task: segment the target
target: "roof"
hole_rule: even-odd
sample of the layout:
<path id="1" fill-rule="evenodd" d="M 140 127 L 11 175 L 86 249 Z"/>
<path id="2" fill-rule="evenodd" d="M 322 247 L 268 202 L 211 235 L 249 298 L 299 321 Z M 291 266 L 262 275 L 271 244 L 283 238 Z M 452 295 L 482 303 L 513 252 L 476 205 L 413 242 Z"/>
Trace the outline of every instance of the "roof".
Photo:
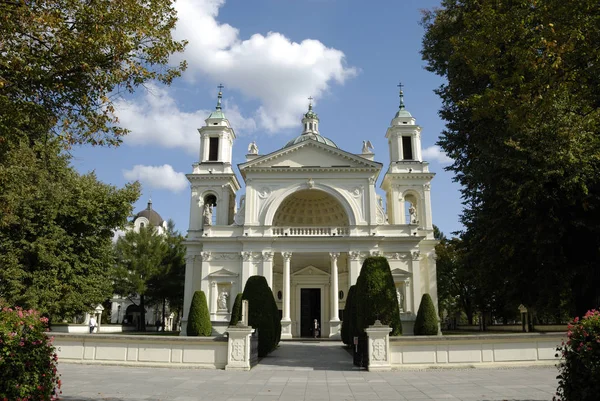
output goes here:
<path id="1" fill-rule="evenodd" d="M 289 141 L 283 148 L 286 148 L 305 141 L 308 140 L 313 140 L 337 148 L 339 147 L 331 140 L 318 134 L 310 133 L 299 135 L 299 136 Z"/>
<path id="2" fill-rule="evenodd" d="M 147 219 L 151 225 L 155 227 L 157 226 L 161 226 L 164 221 L 160 215 L 155 211 L 152 208 L 152 202 L 153 201 L 149 200 L 147 208 L 138 213 L 134 218 L 134 222 L 138 217 L 143 217 Z"/>

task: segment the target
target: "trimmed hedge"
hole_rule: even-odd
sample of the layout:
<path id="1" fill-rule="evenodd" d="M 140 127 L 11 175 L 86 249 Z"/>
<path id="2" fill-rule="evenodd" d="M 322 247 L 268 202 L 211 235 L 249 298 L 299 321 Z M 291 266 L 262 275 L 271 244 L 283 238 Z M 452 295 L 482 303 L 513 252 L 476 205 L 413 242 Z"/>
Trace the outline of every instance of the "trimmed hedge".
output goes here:
<path id="1" fill-rule="evenodd" d="M 248 300 L 249 304 L 248 319 L 248 325 L 258 330 L 258 356 L 263 357 L 275 349 L 279 341 L 281 330 L 281 324 L 276 303 L 272 291 L 269 287 L 264 276 L 250 276 L 247 281 L 243 292 L 242 299 Z"/>
<path id="2" fill-rule="evenodd" d="M 193 296 L 188 318 L 187 329 L 187 336 L 211 336 L 212 332 L 212 327 L 206 297 L 204 291 L 196 291 Z"/>
<path id="3" fill-rule="evenodd" d="M 356 285 L 356 322 L 357 326 L 355 330 L 361 336 L 366 336 L 365 329 L 374 324 L 376 320 L 380 320 L 381 324 L 388 325 L 392 328 L 391 336 L 398 336 L 402 334 L 402 326 L 394 281 L 391 272 L 388 261 L 385 257 L 368 257 L 363 264 Z"/>
<path id="4" fill-rule="evenodd" d="M 348 294 L 346 300 L 344 312 L 344 319 L 342 323 L 341 331 L 341 335 L 343 343 L 349 346 L 353 346 L 353 338 L 355 334 L 356 320 L 356 304 L 355 300 L 356 292 L 356 286 L 352 285 L 349 289 Z"/>
<path id="5" fill-rule="evenodd" d="M 242 293 L 238 293 L 235 299 L 232 309 L 231 316 L 229 324 L 231 326 L 235 326 L 241 320 L 242 316 Z"/>
<path id="6" fill-rule="evenodd" d="M 433 302 L 429 294 L 423 294 L 414 325 L 414 335 L 438 335 L 438 319 Z"/>

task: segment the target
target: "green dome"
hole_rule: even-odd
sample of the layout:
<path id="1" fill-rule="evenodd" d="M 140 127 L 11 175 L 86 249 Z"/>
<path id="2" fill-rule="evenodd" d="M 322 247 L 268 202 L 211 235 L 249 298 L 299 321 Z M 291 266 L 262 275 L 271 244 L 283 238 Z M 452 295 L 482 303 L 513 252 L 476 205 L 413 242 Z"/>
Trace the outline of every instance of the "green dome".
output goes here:
<path id="1" fill-rule="evenodd" d="M 410 112 L 403 108 L 402 108 L 400 109 L 399 109 L 394 118 L 405 117 L 411 118 L 412 116 L 410 113 Z"/>
<path id="2" fill-rule="evenodd" d="M 285 148 L 290 147 L 301 142 L 309 140 L 314 140 L 321 143 L 337 148 L 337 145 L 333 141 L 318 134 L 310 133 L 306 134 L 303 134 L 289 141 L 284 147 Z"/>
<path id="3" fill-rule="evenodd" d="M 225 119 L 225 116 L 223 112 L 219 109 L 214 111 L 209 115 L 208 119 Z"/>

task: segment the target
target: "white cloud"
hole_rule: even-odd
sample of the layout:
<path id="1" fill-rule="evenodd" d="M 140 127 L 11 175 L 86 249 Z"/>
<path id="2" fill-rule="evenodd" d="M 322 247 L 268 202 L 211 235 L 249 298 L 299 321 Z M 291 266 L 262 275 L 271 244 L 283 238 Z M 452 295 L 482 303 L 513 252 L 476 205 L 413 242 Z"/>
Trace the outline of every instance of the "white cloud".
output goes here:
<path id="1" fill-rule="evenodd" d="M 319 99 L 328 90 L 332 82 L 343 84 L 345 80 L 357 74 L 356 68 L 346 67 L 344 53 L 339 50 L 327 47 L 318 40 L 306 39 L 299 43 L 293 42 L 281 33 L 270 32 L 265 35 L 255 34 L 245 40 L 240 39 L 238 29 L 217 21 L 219 9 L 224 5 L 225 0 L 180 0 L 175 3 L 179 18 L 175 34 L 176 39 L 185 39 L 189 41 L 185 54 L 181 57 L 187 59 L 189 67 L 186 77 L 192 80 L 199 76 L 207 76 L 216 82 L 222 82 L 229 88 L 237 89 L 250 98 L 258 99 L 262 105 L 255 111 L 256 119 L 261 127 L 273 132 L 280 129 L 299 125 L 300 114 L 306 110 L 308 95 Z"/>
<path id="2" fill-rule="evenodd" d="M 176 192 L 182 191 L 188 187 L 188 181 L 184 173 L 174 171 L 173 166 L 166 164 L 159 166 L 152 166 L 136 165 L 130 170 L 123 170 L 123 176 L 128 180 L 139 180 L 142 184 L 155 189 L 164 189 Z"/>
<path id="3" fill-rule="evenodd" d="M 441 164 L 448 164 L 454 162 L 451 158 L 447 156 L 445 152 L 442 151 L 440 147 L 436 145 L 433 145 L 429 147 L 422 150 L 422 155 L 424 160 L 429 161 L 435 161 Z"/>
<path id="4" fill-rule="evenodd" d="M 197 110 L 193 112 L 184 112 L 179 109 L 175 101 L 169 94 L 166 89 L 150 84 L 143 97 L 135 100 L 120 100 L 115 103 L 116 112 L 122 125 L 132 131 L 124 139 L 125 143 L 132 145 L 147 145 L 152 144 L 167 148 L 182 148 L 192 154 L 199 152 L 200 141 L 197 129 L 205 125 L 204 121 L 212 111 L 205 110 Z M 256 129 L 256 124 L 252 118 L 248 119 L 243 116 L 236 105 L 224 102 L 224 111 L 237 133 L 246 131 L 252 131 Z"/>

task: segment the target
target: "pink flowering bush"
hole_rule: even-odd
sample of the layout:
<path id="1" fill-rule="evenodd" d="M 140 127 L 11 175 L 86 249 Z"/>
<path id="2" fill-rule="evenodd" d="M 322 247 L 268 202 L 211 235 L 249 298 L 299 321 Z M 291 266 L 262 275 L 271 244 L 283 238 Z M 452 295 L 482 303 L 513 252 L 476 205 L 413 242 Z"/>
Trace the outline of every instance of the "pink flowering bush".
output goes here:
<path id="1" fill-rule="evenodd" d="M 600 312 L 596 310 L 590 310 L 582 319 L 576 318 L 568 325 L 567 341 L 557 348 L 557 356 L 563 356 L 558 368 L 560 373 L 557 377 L 559 384 L 556 395 L 553 399 L 557 401 L 597 401 L 600 397 Z"/>
<path id="2" fill-rule="evenodd" d="M 61 384 L 57 371 L 57 356 L 52 341 L 45 333 L 47 329 L 47 318 L 41 317 L 36 311 L 7 307 L 0 299 L 0 401 L 58 400 Z"/>

